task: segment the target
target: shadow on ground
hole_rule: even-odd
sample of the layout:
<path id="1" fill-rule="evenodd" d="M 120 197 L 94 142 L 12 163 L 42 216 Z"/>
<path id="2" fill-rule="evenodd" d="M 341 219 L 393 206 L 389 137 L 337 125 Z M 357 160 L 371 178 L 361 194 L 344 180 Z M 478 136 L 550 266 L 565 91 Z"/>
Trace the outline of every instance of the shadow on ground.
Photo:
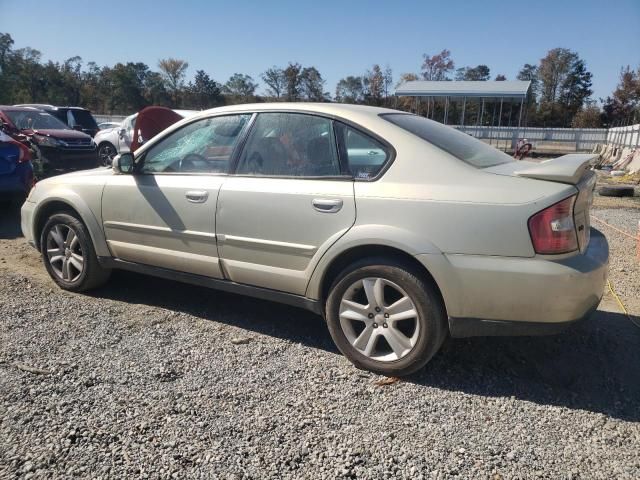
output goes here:
<path id="1" fill-rule="evenodd" d="M 426 368 L 406 380 L 413 384 L 488 397 L 509 396 L 540 404 L 587 410 L 626 420 L 640 421 L 640 330 L 621 314 L 598 311 L 592 318 L 577 325 L 561 335 L 546 337 L 448 339 L 441 351 Z M 227 324 L 338 354 L 322 319 L 308 312 L 283 305 L 125 272 L 116 272 L 108 285 L 93 294 L 99 297 L 164 308 Z"/>
<path id="2" fill-rule="evenodd" d="M 587 410 L 633 421 L 640 421 L 640 330 L 622 314 L 599 311 L 592 317 L 560 335 L 547 337 L 481 338 L 448 340 L 438 355 L 421 371 L 405 380 L 413 384 L 488 397 L 509 396 L 540 404 Z M 116 272 L 108 285 L 96 291 L 93 295 L 120 301 L 164 308 L 227 324 L 338 354 L 322 319 L 308 312 L 287 306 L 126 272 Z M 19 205 L 0 206 L 0 239 L 13 239 L 21 236 Z M 640 318 L 635 317 L 636 323 L 640 324 Z"/>
<path id="3" fill-rule="evenodd" d="M 16 202 L 8 202 L 0 199 L 0 239 L 14 239 L 22 236 L 20 224 L 20 205 Z"/>

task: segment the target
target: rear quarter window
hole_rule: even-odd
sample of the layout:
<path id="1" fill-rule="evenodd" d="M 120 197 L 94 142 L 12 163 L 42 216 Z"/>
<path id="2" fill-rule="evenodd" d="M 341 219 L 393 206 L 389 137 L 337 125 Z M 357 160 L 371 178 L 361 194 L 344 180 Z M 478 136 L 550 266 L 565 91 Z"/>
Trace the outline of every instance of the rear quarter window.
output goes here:
<path id="1" fill-rule="evenodd" d="M 336 123 L 335 127 L 340 147 L 342 157 L 345 158 L 349 172 L 355 179 L 368 180 L 375 178 L 382 170 L 390 159 L 390 154 L 389 149 L 377 140 L 366 134 L 347 125 L 340 123 Z"/>
<path id="2" fill-rule="evenodd" d="M 452 128 L 426 118 L 411 114 L 397 113 L 399 114 L 381 114 L 382 118 L 445 151 L 464 162 L 478 168 L 487 168 L 505 163 L 514 162 L 512 158 L 499 150 L 469 135 Z"/>

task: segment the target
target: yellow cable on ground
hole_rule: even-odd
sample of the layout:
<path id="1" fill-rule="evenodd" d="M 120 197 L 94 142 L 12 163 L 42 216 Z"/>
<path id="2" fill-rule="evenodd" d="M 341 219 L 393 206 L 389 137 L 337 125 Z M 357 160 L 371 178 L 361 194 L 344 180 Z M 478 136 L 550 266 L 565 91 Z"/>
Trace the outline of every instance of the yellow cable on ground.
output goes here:
<path id="1" fill-rule="evenodd" d="M 617 301 L 620 307 L 629 320 L 635 325 L 640 328 L 640 324 L 636 323 L 635 321 L 628 312 L 620 298 L 614 290 L 612 285 L 609 279 L 607 279 L 607 281 L 608 287 L 611 293 Z"/>

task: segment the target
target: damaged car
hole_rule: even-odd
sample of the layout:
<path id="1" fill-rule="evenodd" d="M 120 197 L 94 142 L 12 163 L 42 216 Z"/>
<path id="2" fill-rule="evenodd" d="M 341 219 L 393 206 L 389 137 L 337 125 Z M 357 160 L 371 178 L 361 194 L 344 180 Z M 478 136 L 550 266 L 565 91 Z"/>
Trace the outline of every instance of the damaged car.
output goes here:
<path id="1" fill-rule="evenodd" d="M 32 158 L 38 176 L 44 176 L 56 173 L 62 173 L 70 171 L 94 168 L 98 165 L 96 145 L 90 135 L 72 129 L 50 114 L 38 109 L 30 107 L 0 106 L 0 117 L 5 133 L 15 138 L 21 136 L 26 137 L 31 144 Z"/>
<path id="2" fill-rule="evenodd" d="M 100 130 L 95 119 L 89 110 L 81 107 L 63 106 L 55 106 L 47 104 L 21 104 L 14 106 L 36 108 L 52 115 L 64 123 L 69 127 L 87 134 L 93 137 Z"/>
<path id="3" fill-rule="evenodd" d="M 574 154 L 539 163 L 515 160 L 497 149 L 452 128 L 412 114 L 381 108 L 342 104 L 266 103 L 215 108 L 178 122 L 146 142 L 134 152 L 115 156 L 113 168 L 68 174 L 37 183 L 22 208 L 22 230 L 27 240 L 40 251 L 45 269 L 60 288 L 78 292 L 104 285 L 113 269 L 128 270 L 290 304 L 323 315 L 336 346 L 355 366 L 389 376 L 407 375 L 421 368 L 434 356 L 447 336 L 530 335 L 557 333 L 596 310 L 606 285 L 609 252 L 606 238 L 589 224 L 595 177 L 590 167 L 595 155 Z"/>

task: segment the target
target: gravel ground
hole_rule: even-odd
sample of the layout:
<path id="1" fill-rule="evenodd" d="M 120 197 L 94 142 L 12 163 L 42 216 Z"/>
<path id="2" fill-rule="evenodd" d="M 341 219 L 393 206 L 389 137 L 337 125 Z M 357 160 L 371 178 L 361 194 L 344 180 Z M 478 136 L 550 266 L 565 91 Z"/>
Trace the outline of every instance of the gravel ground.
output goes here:
<path id="1" fill-rule="evenodd" d="M 70 294 L 57 289 L 47 276 L 36 254 L 19 236 L 16 212 L 8 212 L 0 222 L 0 478 L 315 478 L 511 478 L 638 479 L 640 470 L 640 331 L 620 311 L 608 295 L 596 315 L 561 335 L 552 337 L 450 340 L 426 368 L 413 377 L 396 382 L 355 369 L 336 351 L 320 318 L 289 307 L 128 273 L 116 273 L 109 285 L 89 295 Z M 602 227 L 612 244 L 611 276 L 615 287 L 638 321 L 640 282 L 633 243 Z M 598 217 L 630 232 L 637 228 L 640 210 L 628 201 L 594 210 Z"/>

